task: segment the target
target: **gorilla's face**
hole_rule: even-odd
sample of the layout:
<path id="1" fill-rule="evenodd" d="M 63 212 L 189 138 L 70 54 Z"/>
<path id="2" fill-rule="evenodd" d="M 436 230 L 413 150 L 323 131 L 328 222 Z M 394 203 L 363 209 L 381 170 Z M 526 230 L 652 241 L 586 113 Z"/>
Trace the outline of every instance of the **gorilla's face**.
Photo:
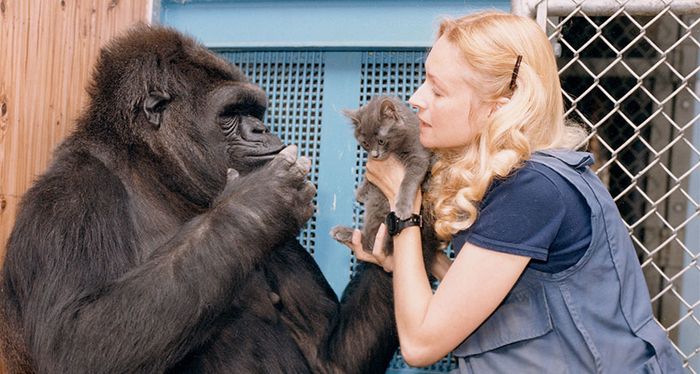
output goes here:
<path id="1" fill-rule="evenodd" d="M 185 185 L 194 187 L 183 192 L 199 204 L 205 204 L 223 188 L 227 169 L 232 168 L 244 175 L 265 164 L 285 147 L 280 138 L 270 132 L 263 122 L 267 104 L 264 92 L 256 86 L 247 82 L 231 80 L 223 80 L 191 91 L 194 95 L 185 95 L 181 93 L 151 92 L 143 110 L 145 120 L 156 129 L 151 146 L 161 158 L 166 153 L 165 159 L 178 160 L 176 167 L 186 175 L 178 177 L 178 189 Z"/>
<path id="2" fill-rule="evenodd" d="M 226 152 L 231 167 L 244 174 L 262 165 L 271 159 L 284 148 L 282 141 L 270 132 L 263 122 L 267 104 L 265 93 L 258 87 L 248 83 L 236 83 L 223 85 L 212 92 L 210 101 L 215 107 L 213 112 L 217 113 L 216 121 L 224 136 Z"/>
<path id="3" fill-rule="evenodd" d="M 114 42 L 102 52 L 92 88 L 93 111 L 99 118 L 91 123 L 115 123 L 113 130 L 128 145 L 142 150 L 154 164 L 160 180 L 170 188 L 197 205 L 206 207 L 225 185 L 227 169 L 232 168 L 243 174 L 249 173 L 273 158 L 283 147 L 281 140 L 270 132 L 263 122 L 267 101 L 263 91 L 249 82 L 240 70 L 192 40 L 172 30 L 144 26 L 134 29 L 125 37 Z"/>
<path id="4" fill-rule="evenodd" d="M 265 93 L 255 85 L 246 82 L 222 80 L 213 87 L 202 90 L 192 90 L 199 93 L 192 98 L 193 102 L 172 99 L 173 95 L 165 92 L 151 92 L 145 102 L 143 111 L 145 120 L 159 129 L 171 119 L 175 120 L 169 125 L 176 131 L 189 130 L 190 136 L 195 139 L 201 137 L 207 147 L 224 146 L 221 155 L 226 155 L 226 167 L 235 169 L 242 174 L 246 174 L 270 160 L 285 147 L 282 141 L 268 130 L 263 121 L 267 105 Z M 183 127 L 182 116 L 190 117 Z"/>

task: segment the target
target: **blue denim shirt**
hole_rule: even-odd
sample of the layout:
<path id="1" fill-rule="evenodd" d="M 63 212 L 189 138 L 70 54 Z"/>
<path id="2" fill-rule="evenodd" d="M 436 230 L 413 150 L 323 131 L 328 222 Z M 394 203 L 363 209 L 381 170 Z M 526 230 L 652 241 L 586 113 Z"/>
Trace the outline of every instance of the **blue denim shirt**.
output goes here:
<path id="1" fill-rule="evenodd" d="M 588 167 L 593 162 L 590 154 L 563 150 L 546 150 L 533 154 L 532 161 L 543 164 L 561 175 L 575 186 L 585 198 L 591 210 L 592 236 L 590 246 L 576 264 L 558 273 L 546 273 L 527 268 L 503 302 L 490 317 L 453 352 L 459 363 L 457 373 L 683 373 L 681 362 L 666 334 L 653 317 L 647 287 L 628 232 L 610 195 L 602 183 Z"/>

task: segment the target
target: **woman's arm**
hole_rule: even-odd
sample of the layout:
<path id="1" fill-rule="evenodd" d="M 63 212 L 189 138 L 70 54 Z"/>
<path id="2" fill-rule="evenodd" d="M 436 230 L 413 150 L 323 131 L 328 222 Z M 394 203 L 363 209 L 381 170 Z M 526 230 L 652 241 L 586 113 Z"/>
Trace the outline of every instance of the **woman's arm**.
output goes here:
<path id="1" fill-rule="evenodd" d="M 423 366 L 434 363 L 454 349 L 478 327 L 498 306 L 513 286 L 526 266 L 530 259 L 526 257 L 502 253 L 485 249 L 466 243 L 445 275 L 436 292 L 432 294 L 420 252 L 420 232 L 416 229 L 407 229 L 394 238 L 394 270 L 393 281 L 397 324 L 402 353 L 406 362 L 413 366 Z"/>
<path id="2" fill-rule="evenodd" d="M 528 264 L 530 258 L 484 249 L 469 243 L 465 244 L 454 262 L 450 265 L 446 256 L 438 260 L 438 264 L 431 269 L 438 273 L 444 271 L 444 277 L 433 295 L 422 257 L 420 229 L 414 226 L 405 229 L 393 238 L 394 252 L 392 257 L 382 257 L 382 248 L 373 248 L 373 262 L 381 264 L 388 270 L 394 270 L 393 279 L 395 310 L 402 353 L 406 362 L 413 366 L 424 366 L 436 362 L 455 348 L 479 326 L 498 306 L 506 296 Z M 367 177 L 369 181 L 379 187 L 388 199 L 393 209 L 397 192 L 404 170 L 398 161 L 390 159 L 379 162 L 371 160 L 367 163 Z M 414 211 L 419 211 L 421 201 L 419 192 L 414 202 Z M 386 230 L 382 227 L 377 235 L 385 235 Z M 355 246 L 362 250 L 358 240 Z M 384 242 L 378 238 L 375 243 Z M 435 274 L 439 279 L 441 274 Z"/>
<path id="3" fill-rule="evenodd" d="M 497 252 L 466 243 L 453 263 L 442 253 L 433 267 L 433 275 L 442 280 L 435 294 L 431 290 L 420 251 L 420 230 L 415 227 L 405 228 L 394 240 L 394 256 L 385 256 L 381 247 L 386 230 L 383 224 L 379 230 L 373 251 L 369 253 L 362 249 L 360 231 L 356 229 L 351 248 L 358 259 L 382 266 L 387 271 L 394 271 L 393 282 L 395 309 L 399 338 L 403 357 L 410 365 L 419 367 L 434 363 L 453 350 L 491 314 L 505 297 L 531 258 Z"/>

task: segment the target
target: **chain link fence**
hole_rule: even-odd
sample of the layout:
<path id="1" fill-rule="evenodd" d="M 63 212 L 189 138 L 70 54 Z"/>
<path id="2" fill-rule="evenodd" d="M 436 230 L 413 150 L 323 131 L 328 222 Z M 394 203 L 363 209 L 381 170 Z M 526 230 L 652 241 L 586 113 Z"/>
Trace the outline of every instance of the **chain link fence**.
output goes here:
<path id="1" fill-rule="evenodd" d="M 534 17 L 548 34 L 558 57 L 558 64 L 568 116 L 590 129 L 589 149 L 596 157 L 595 171 L 607 185 L 629 230 L 648 284 L 654 313 L 658 321 L 668 333 L 690 374 L 700 372 L 700 213 L 700 91 L 697 80 L 700 49 L 699 26 L 700 2 L 678 0 L 512 0 L 513 13 Z"/>

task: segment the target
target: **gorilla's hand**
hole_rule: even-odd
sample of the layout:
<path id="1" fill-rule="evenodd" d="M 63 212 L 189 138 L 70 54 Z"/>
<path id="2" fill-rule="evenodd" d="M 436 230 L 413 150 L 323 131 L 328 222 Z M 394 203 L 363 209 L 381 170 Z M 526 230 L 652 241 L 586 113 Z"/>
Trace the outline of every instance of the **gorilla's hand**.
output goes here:
<path id="1" fill-rule="evenodd" d="M 256 171 L 241 177 L 235 170 L 229 169 L 226 186 L 214 205 L 235 214 L 235 219 L 239 228 L 242 223 L 250 229 L 255 230 L 259 236 L 266 236 L 266 239 L 277 241 L 288 235 L 296 233 L 299 229 L 312 215 L 314 211 L 312 200 L 316 192 L 315 186 L 305 178 L 310 168 L 310 161 L 304 157 L 296 158 L 297 147 L 293 145 L 285 148 L 266 165 Z"/>
<path id="2" fill-rule="evenodd" d="M 269 184 L 273 189 L 272 193 L 283 202 L 282 211 L 282 215 L 287 215 L 293 218 L 299 227 L 305 223 L 313 215 L 314 207 L 312 200 L 316 192 L 316 187 L 305 178 L 310 169 L 311 163 L 309 159 L 304 156 L 297 158 L 297 145 L 292 145 L 283 149 L 270 163 L 267 167 L 260 172 L 260 177 L 273 181 Z"/>

